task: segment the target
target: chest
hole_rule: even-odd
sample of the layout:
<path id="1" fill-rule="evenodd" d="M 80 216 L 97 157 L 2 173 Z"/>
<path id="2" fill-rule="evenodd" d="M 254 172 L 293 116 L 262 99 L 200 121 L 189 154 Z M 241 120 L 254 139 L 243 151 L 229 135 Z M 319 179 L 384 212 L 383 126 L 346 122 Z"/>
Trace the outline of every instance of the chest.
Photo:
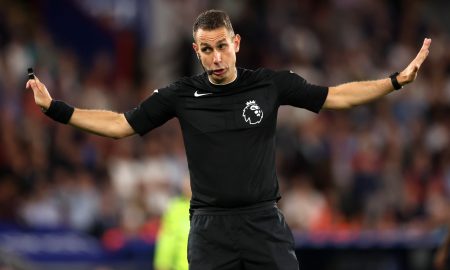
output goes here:
<path id="1" fill-rule="evenodd" d="M 204 95 L 198 91 L 191 95 L 187 95 L 182 97 L 181 107 L 178 114 L 181 125 L 185 127 L 190 126 L 190 131 L 203 133 L 214 132 L 228 131 L 240 129 L 249 129 L 262 127 L 276 120 L 277 100 L 275 92 L 269 84 L 263 87 L 255 87 L 234 92 L 220 93 L 215 93 Z"/>

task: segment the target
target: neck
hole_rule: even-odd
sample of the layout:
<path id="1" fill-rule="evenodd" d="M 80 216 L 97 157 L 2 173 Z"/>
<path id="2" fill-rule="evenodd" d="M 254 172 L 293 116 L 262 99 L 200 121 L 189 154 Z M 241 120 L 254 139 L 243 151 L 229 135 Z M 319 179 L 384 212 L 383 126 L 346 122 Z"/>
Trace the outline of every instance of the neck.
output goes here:
<path id="1" fill-rule="evenodd" d="M 234 67 L 233 75 L 231 80 L 227 82 L 219 83 L 217 83 L 212 80 L 210 75 L 208 75 L 208 79 L 211 84 L 216 85 L 226 85 L 234 82 L 237 78 L 237 69 L 238 68 Z"/>

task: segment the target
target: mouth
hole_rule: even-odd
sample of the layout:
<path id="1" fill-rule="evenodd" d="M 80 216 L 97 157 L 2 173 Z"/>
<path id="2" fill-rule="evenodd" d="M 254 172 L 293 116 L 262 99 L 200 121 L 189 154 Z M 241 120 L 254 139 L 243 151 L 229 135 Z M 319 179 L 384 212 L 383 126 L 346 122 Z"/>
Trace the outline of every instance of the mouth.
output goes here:
<path id="1" fill-rule="evenodd" d="M 214 75 L 218 76 L 223 75 L 226 71 L 226 69 L 222 68 L 224 69 L 215 69 L 213 72 Z"/>

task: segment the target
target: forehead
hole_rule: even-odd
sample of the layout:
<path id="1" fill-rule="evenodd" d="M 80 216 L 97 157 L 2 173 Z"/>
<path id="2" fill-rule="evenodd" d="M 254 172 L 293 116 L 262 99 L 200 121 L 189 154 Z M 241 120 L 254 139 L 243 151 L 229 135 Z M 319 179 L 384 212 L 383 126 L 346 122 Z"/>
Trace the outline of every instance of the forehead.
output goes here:
<path id="1" fill-rule="evenodd" d="M 215 44 L 220 41 L 226 40 L 230 40 L 231 36 L 229 32 L 225 27 L 221 27 L 213 30 L 209 30 L 199 29 L 198 30 L 196 34 L 196 43 L 199 45 L 204 45 L 208 44 L 210 45 Z"/>

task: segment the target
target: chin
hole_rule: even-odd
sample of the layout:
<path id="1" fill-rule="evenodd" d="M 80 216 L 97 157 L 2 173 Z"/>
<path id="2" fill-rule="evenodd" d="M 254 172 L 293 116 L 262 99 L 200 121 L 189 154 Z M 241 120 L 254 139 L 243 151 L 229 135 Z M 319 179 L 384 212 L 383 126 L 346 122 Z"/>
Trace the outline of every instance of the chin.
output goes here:
<path id="1" fill-rule="evenodd" d="M 226 79 L 222 78 L 212 77 L 212 80 L 211 81 L 215 84 L 223 84 L 225 80 Z"/>

